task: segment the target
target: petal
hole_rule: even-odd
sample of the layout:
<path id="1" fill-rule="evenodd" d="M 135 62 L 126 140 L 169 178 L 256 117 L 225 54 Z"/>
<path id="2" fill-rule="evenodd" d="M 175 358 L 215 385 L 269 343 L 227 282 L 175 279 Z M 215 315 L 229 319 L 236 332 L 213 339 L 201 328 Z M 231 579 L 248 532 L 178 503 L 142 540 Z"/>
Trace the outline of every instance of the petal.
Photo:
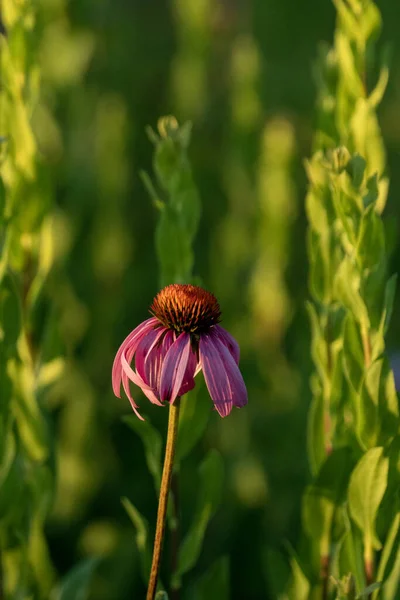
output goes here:
<path id="1" fill-rule="evenodd" d="M 186 373 L 188 366 L 191 350 L 190 334 L 183 331 L 169 349 L 165 357 L 162 368 L 160 384 L 160 396 L 161 400 L 173 403 L 185 379 Z"/>
<path id="2" fill-rule="evenodd" d="M 123 373 L 137 385 L 151 402 L 160 406 L 162 406 L 162 404 L 157 397 L 151 387 L 146 384 L 143 380 L 138 373 L 131 368 L 130 363 L 133 357 L 135 350 L 134 348 L 130 348 L 127 353 L 123 353 L 122 357 Z"/>
<path id="3" fill-rule="evenodd" d="M 189 358 L 181 388 L 179 389 L 178 396 L 182 396 L 189 391 L 195 387 L 195 383 L 194 378 L 196 374 L 202 367 L 198 367 L 199 362 L 196 354 L 191 347 L 190 350 Z"/>
<path id="4" fill-rule="evenodd" d="M 167 331 L 167 332 L 159 343 L 151 348 L 145 359 L 144 366 L 144 373 L 149 384 L 155 392 L 158 397 L 160 396 L 160 382 L 163 363 L 166 355 L 169 349 L 176 339 L 176 334 L 172 331 Z"/>
<path id="5" fill-rule="evenodd" d="M 233 405 L 233 401 L 231 389 L 225 366 L 217 345 L 218 341 L 218 336 L 213 337 L 208 333 L 202 335 L 200 338 L 199 348 L 203 372 L 207 387 L 216 409 L 221 417 L 227 416 L 231 411 Z"/>
<path id="6" fill-rule="evenodd" d="M 136 347 L 141 338 L 159 322 L 155 317 L 151 317 L 142 323 L 131 332 L 125 339 L 118 350 L 113 363 L 112 372 L 112 385 L 114 393 L 117 397 L 120 397 L 120 391 L 122 371 L 121 357 L 125 350 L 132 345 Z"/>
<path id="7" fill-rule="evenodd" d="M 127 351 L 125 350 L 122 355 L 121 360 L 123 374 L 125 373 L 131 381 L 143 390 L 151 390 L 150 386 L 147 385 L 143 380 L 132 368 L 129 363 L 130 363 L 132 359 L 136 349 L 132 347 Z"/>
<path id="8" fill-rule="evenodd" d="M 144 421 L 144 419 L 140 414 L 137 409 L 138 408 L 131 395 L 129 387 L 129 380 L 126 374 L 122 372 L 122 382 L 124 390 L 130 402 L 132 408 L 137 416 L 140 420 Z"/>
<path id="9" fill-rule="evenodd" d="M 233 403 L 238 408 L 245 406 L 248 402 L 247 390 L 241 373 L 236 363 L 234 358 L 227 347 L 223 344 L 219 338 L 217 339 L 213 338 L 218 349 L 223 362 L 225 371 L 230 385 Z"/>
<path id="10" fill-rule="evenodd" d="M 135 368 L 137 372 L 146 384 L 151 387 L 155 387 L 149 381 L 146 373 L 145 364 L 146 359 L 148 354 L 154 349 L 157 351 L 157 344 L 162 336 L 167 330 L 163 327 L 154 329 L 141 339 L 137 347 L 135 355 Z"/>
<path id="11" fill-rule="evenodd" d="M 230 353 L 233 357 L 236 363 L 239 364 L 240 354 L 240 349 L 238 344 L 231 334 L 228 333 L 224 328 L 219 325 L 215 325 L 213 329 L 218 335 L 219 338 L 228 349 Z"/>

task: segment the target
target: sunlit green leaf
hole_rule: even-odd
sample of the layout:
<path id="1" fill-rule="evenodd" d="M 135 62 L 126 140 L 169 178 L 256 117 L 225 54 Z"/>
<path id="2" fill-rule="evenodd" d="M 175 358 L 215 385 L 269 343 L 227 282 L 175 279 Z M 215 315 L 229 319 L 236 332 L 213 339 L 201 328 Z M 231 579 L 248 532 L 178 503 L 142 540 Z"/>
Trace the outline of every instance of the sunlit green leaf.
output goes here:
<path id="1" fill-rule="evenodd" d="M 377 512 L 387 486 L 388 464 L 388 458 L 384 454 L 384 450 L 381 446 L 368 450 L 355 467 L 350 479 L 348 497 L 350 513 L 355 522 L 362 532 L 365 546 L 377 549 L 380 549 L 382 545 L 376 534 L 375 527 L 375 523 Z"/>

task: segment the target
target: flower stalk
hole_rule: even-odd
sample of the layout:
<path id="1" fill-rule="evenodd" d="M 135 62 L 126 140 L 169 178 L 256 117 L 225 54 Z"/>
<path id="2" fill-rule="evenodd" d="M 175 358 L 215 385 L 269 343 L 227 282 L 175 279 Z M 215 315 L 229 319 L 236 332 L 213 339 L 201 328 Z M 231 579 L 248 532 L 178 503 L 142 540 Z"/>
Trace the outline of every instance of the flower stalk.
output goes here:
<path id="1" fill-rule="evenodd" d="M 155 536 L 154 541 L 152 562 L 147 593 L 146 600 L 153 600 L 156 592 L 160 568 L 162 549 L 164 539 L 168 500 L 171 483 L 178 430 L 180 403 L 179 396 L 171 406 L 170 404 L 167 436 L 164 463 L 160 489 Z"/>

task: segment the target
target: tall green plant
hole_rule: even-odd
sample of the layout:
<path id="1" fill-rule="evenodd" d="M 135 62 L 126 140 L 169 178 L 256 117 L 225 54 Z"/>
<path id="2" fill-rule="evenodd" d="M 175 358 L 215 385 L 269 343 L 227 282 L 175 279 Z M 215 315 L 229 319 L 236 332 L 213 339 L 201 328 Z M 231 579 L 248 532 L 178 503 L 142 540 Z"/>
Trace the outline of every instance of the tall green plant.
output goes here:
<path id="1" fill-rule="evenodd" d="M 306 165 L 309 184 L 306 206 L 309 221 L 308 242 L 311 300 L 308 305 L 312 332 L 312 353 L 315 369 L 311 382 L 313 396 L 308 429 L 309 457 L 313 480 L 306 490 L 302 506 L 304 539 L 296 564 L 289 598 L 334 598 L 377 597 L 393 600 L 398 597 L 399 570 L 395 562 L 399 531 L 398 503 L 396 489 L 398 485 L 399 411 L 393 376 L 385 350 L 385 334 L 389 324 L 395 287 L 395 277 L 388 277 L 388 258 L 382 214 L 386 201 L 388 182 L 385 171 L 385 153 L 375 110 L 383 95 L 388 77 L 388 68 L 383 62 L 375 85 L 371 74 L 375 40 L 382 24 L 377 6 L 370 0 L 335 0 L 337 23 L 333 47 L 321 53 L 318 72 L 319 98 L 318 129 L 315 139 L 315 153 Z"/>
<path id="2" fill-rule="evenodd" d="M 38 37 L 35 28 L 36 16 L 33 3 L 14 3 L 6 0 L 2 6 L 2 15 L 5 31 L 0 35 L 1 73 L 0 98 L 0 252 L 0 498 L 1 597 L 8 599 L 20 597 L 47 598 L 54 579 L 54 572 L 48 556 L 43 527 L 53 493 L 52 452 L 43 392 L 52 369 L 40 344 L 45 329 L 39 325 L 38 312 L 42 306 L 43 287 L 53 261 L 50 206 L 51 200 L 31 124 L 32 113 L 37 105 L 39 92 Z"/>
<path id="3" fill-rule="evenodd" d="M 73 600 L 79 588 L 80 597 L 87 598 L 91 574 L 98 561 L 94 558 L 72 570 L 56 589 L 56 573 L 49 556 L 44 530 L 45 523 L 53 503 L 55 461 L 54 440 L 49 426 L 50 412 L 47 403 L 47 389 L 59 376 L 65 362 L 60 354 L 55 310 L 47 284 L 55 259 L 53 221 L 53 193 L 48 172 L 39 149 L 57 148 L 57 136 L 46 108 L 40 103 L 41 77 L 45 53 L 38 52 L 42 40 L 40 24 L 45 23 L 45 13 L 38 14 L 38 5 L 33 2 L 17 3 L 11 0 L 5 0 L 2 4 L 0 43 L 1 68 L 0 75 L 0 491 L 0 597 L 5 600 L 23 598 Z"/>

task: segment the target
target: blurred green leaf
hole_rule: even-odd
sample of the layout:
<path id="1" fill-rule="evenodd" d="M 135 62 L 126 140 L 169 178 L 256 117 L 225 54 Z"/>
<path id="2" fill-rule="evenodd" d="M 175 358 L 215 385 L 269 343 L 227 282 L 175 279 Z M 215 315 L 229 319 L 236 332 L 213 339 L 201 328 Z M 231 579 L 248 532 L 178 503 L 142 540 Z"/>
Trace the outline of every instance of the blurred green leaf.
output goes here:
<path id="1" fill-rule="evenodd" d="M 149 539 L 149 529 L 147 521 L 130 501 L 128 498 L 124 497 L 121 501 L 136 530 L 136 542 L 139 553 L 143 581 L 147 583 L 150 572 L 151 564 L 151 543 Z"/>
<path id="2" fill-rule="evenodd" d="M 355 59 L 349 39 L 344 34 L 342 31 L 338 30 L 335 37 L 335 44 L 338 56 L 338 61 L 342 70 L 344 80 L 348 93 L 355 98 L 363 97 L 364 91 L 363 85 L 355 64 Z"/>
<path id="3" fill-rule="evenodd" d="M 376 582 L 369 585 L 361 591 L 359 595 L 357 596 L 357 600 L 361 600 L 369 598 L 371 594 L 375 591 L 379 590 L 381 586 L 381 582 Z"/>
<path id="4" fill-rule="evenodd" d="M 40 407 L 32 389 L 29 384 L 29 380 L 30 376 L 25 367 L 21 366 L 17 371 L 21 387 L 15 395 L 14 409 L 16 418 L 16 422 L 21 439 L 28 455 L 33 461 L 43 461 L 48 457 L 50 449 L 49 446 L 49 433 L 47 424 L 41 407 Z"/>
<path id="5" fill-rule="evenodd" d="M 369 328 L 369 315 L 364 301 L 360 294 L 361 278 L 360 274 L 352 258 L 346 256 L 341 262 L 337 271 L 336 271 L 334 283 L 335 287 L 335 291 L 338 298 L 351 312 L 358 322 L 364 324 L 365 328 Z"/>
<path id="6" fill-rule="evenodd" d="M 181 400 L 181 407 L 179 423 L 179 429 L 176 453 L 176 460 L 177 464 L 188 455 L 202 436 L 204 432 L 211 413 L 210 407 L 208 403 L 203 401 L 199 396 L 196 388 Z"/>
<path id="7" fill-rule="evenodd" d="M 357 153 L 355 153 L 351 158 L 347 164 L 346 169 L 351 179 L 353 186 L 358 189 L 361 185 L 363 181 L 366 167 L 366 163 L 365 158 Z"/>
<path id="8" fill-rule="evenodd" d="M 308 600 L 311 588 L 310 582 L 306 576 L 298 558 L 294 551 L 291 551 L 290 562 L 292 577 L 289 585 L 287 591 L 287 596 L 288 600 Z"/>
<path id="9" fill-rule="evenodd" d="M 364 40 L 367 41 L 372 38 L 376 38 L 381 30 L 382 22 L 380 11 L 375 3 L 369 0 L 362 8 L 362 15 L 360 19 Z"/>
<path id="10" fill-rule="evenodd" d="M 4 215 L 6 204 L 6 192 L 3 180 L 1 176 L 0 177 L 0 224 L 1 226 Z"/>
<path id="11" fill-rule="evenodd" d="M 380 559 L 376 577 L 378 581 L 385 583 L 390 576 L 395 565 L 396 557 L 399 552 L 400 544 L 400 512 L 397 511 L 392 522 L 386 538 L 384 542 L 382 553 Z M 374 593 L 372 597 L 375 600 L 378 598 L 378 594 Z M 400 582 L 400 571 L 398 577 Z M 398 500 L 397 502 L 397 508 L 398 506 Z"/>
<path id="12" fill-rule="evenodd" d="M 389 70 L 387 66 L 383 66 L 380 72 L 378 81 L 375 87 L 371 93 L 369 97 L 369 102 L 373 107 L 378 106 L 381 102 L 385 93 L 389 79 Z"/>
<path id="13" fill-rule="evenodd" d="M 57 595 L 55 600 L 85 600 L 89 597 L 90 583 L 95 570 L 100 562 L 100 557 L 91 557 L 74 566 L 72 570 L 63 578 Z"/>
<path id="14" fill-rule="evenodd" d="M 357 256 L 363 268 L 367 268 L 371 269 L 375 267 L 384 259 L 385 253 L 385 241 L 383 225 L 381 220 L 374 210 L 373 205 L 370 205 L 365 211 L 362 218 L 357 243 Z"/>
<path id="15" fill-rule="evenodd" d="M 308 416 L 307 432 L 308 452 L 311 470 L 314 475 L 317 473 L 326 455 L 325 429 L 324 424 L 324 402 L 322 393 L 316 393 L 314 392 Z"/>
<path id="16" fill-rule="evenodd" d="M 348 498 L 350 513 L 357 525 L 363 533 L 364 543 L 367 548 L 381 549 L 382 545 L 376 534 L 375 527 L 376 516 L 386 488 L 389 462 L 382 447 L 377 447 L 369 449 L 360 460 L 351 474 L 348 494 Z"/>
<path id="17" fill-rule="evenodd" d="M 229 559 L 226 555 L 215 561 L 194 583 L 185 590 L 183 596 L 185 600 L 229 600 L 231 597 L 229 571 L 230 573 L 229 563 Z"/>
<path id="18" fill-rule="evenodd" d="M 22 322 L 21 307 L 21 303 L 16 284 L 10 274 L 6 274 L 0 284 L 0 340 L 8 348 L 15 353 L 15 346 L 21 331 Z"/>
<path id="19" fill-rule="evenodd" d="M 149 421 L 141 421 L 134 415 L 128 415 L 123 417 L 123 421 L 128 424 L 131 429 L 137 433 L 140 437 L 144 446 L 146 460 L 149 470 L 153 477 L 155 487 L 157 494 L 159 489 L 161 480 L 162 458 L 162 439 L 160 433 L 153 427 Z"/>
<path id="20" fill-rule="evenodd" d="M 400 547 L 397 545 L 396 551 L 395 558 L 392 570 L 383 583 L 381 592 L 382 600 L 395 600 L 399 597 L 400 589 Z"/>
<path id="21" fill-rule="evenodd" d="M 193 254 L 188 236 L 182 225 L 180 215 L 168 205 L 165 205 L 163 209 L 160 213 L 156 231 L 156 246 L 162 280 L 160 284 L 165 285 L 171 283 L 183 283 L 189 279 L 193 263 Z"/>
<path id="22" fill-rule="evenodd" d="M 356 322 L 351 313 L 348 313 L 345 318 L 343 334 L 343 357 L 345 373 L 350 384 L 358 395 L 363 378 L 365 367 L 365 363 L 362 340 L 359 326 Z"/>
<path id="23" fill-rule="evenodd" d="M 385 288 L 384 309 L 381 325 L 382 335 L 385 335 L 387 332 L 392 314 L 395 295 L 397 282 L 397 274 L 393 274 L 388 280 Z"/>
<path id="24" fill-rule="evenodd" d="M 367 209 L 371 205 L 375 205 L 378 199 L 379 194 L 378 175 L 374 174 L 368 179 L 367 184 L 367 193 L 364 195 L 363 200 L 364 208 Z"/>
<path id="25" fill-rule="evenodd" d="M 199 468 L 199 479 L 197 499 L 197 506 L 193 516 L 191 525 L 187 534 L 183 539 L 179 550 L 177 571 L 172 575 L 172 587 L 179 588 L 181 577 L 194 566 L 200 554 L 201 548 L 207 525 L 217 508 L 221 498 L 223 482 L 223 463 L 219 454 L 215 450 L 211 450 L 201 464 Z"/>
<path id="26" fill-rule="evenodd" d="M 358 590 L 364 589 L 366 585 L 364 564 L 363 557 L 363 548 L 361 532 L 359 530 L 349 517 L 346 508 L 343 512 L 345 526 L 346 530 L 339 548 L 339 573 L 352 573 L 356 579 L 357 589 Z"/>

